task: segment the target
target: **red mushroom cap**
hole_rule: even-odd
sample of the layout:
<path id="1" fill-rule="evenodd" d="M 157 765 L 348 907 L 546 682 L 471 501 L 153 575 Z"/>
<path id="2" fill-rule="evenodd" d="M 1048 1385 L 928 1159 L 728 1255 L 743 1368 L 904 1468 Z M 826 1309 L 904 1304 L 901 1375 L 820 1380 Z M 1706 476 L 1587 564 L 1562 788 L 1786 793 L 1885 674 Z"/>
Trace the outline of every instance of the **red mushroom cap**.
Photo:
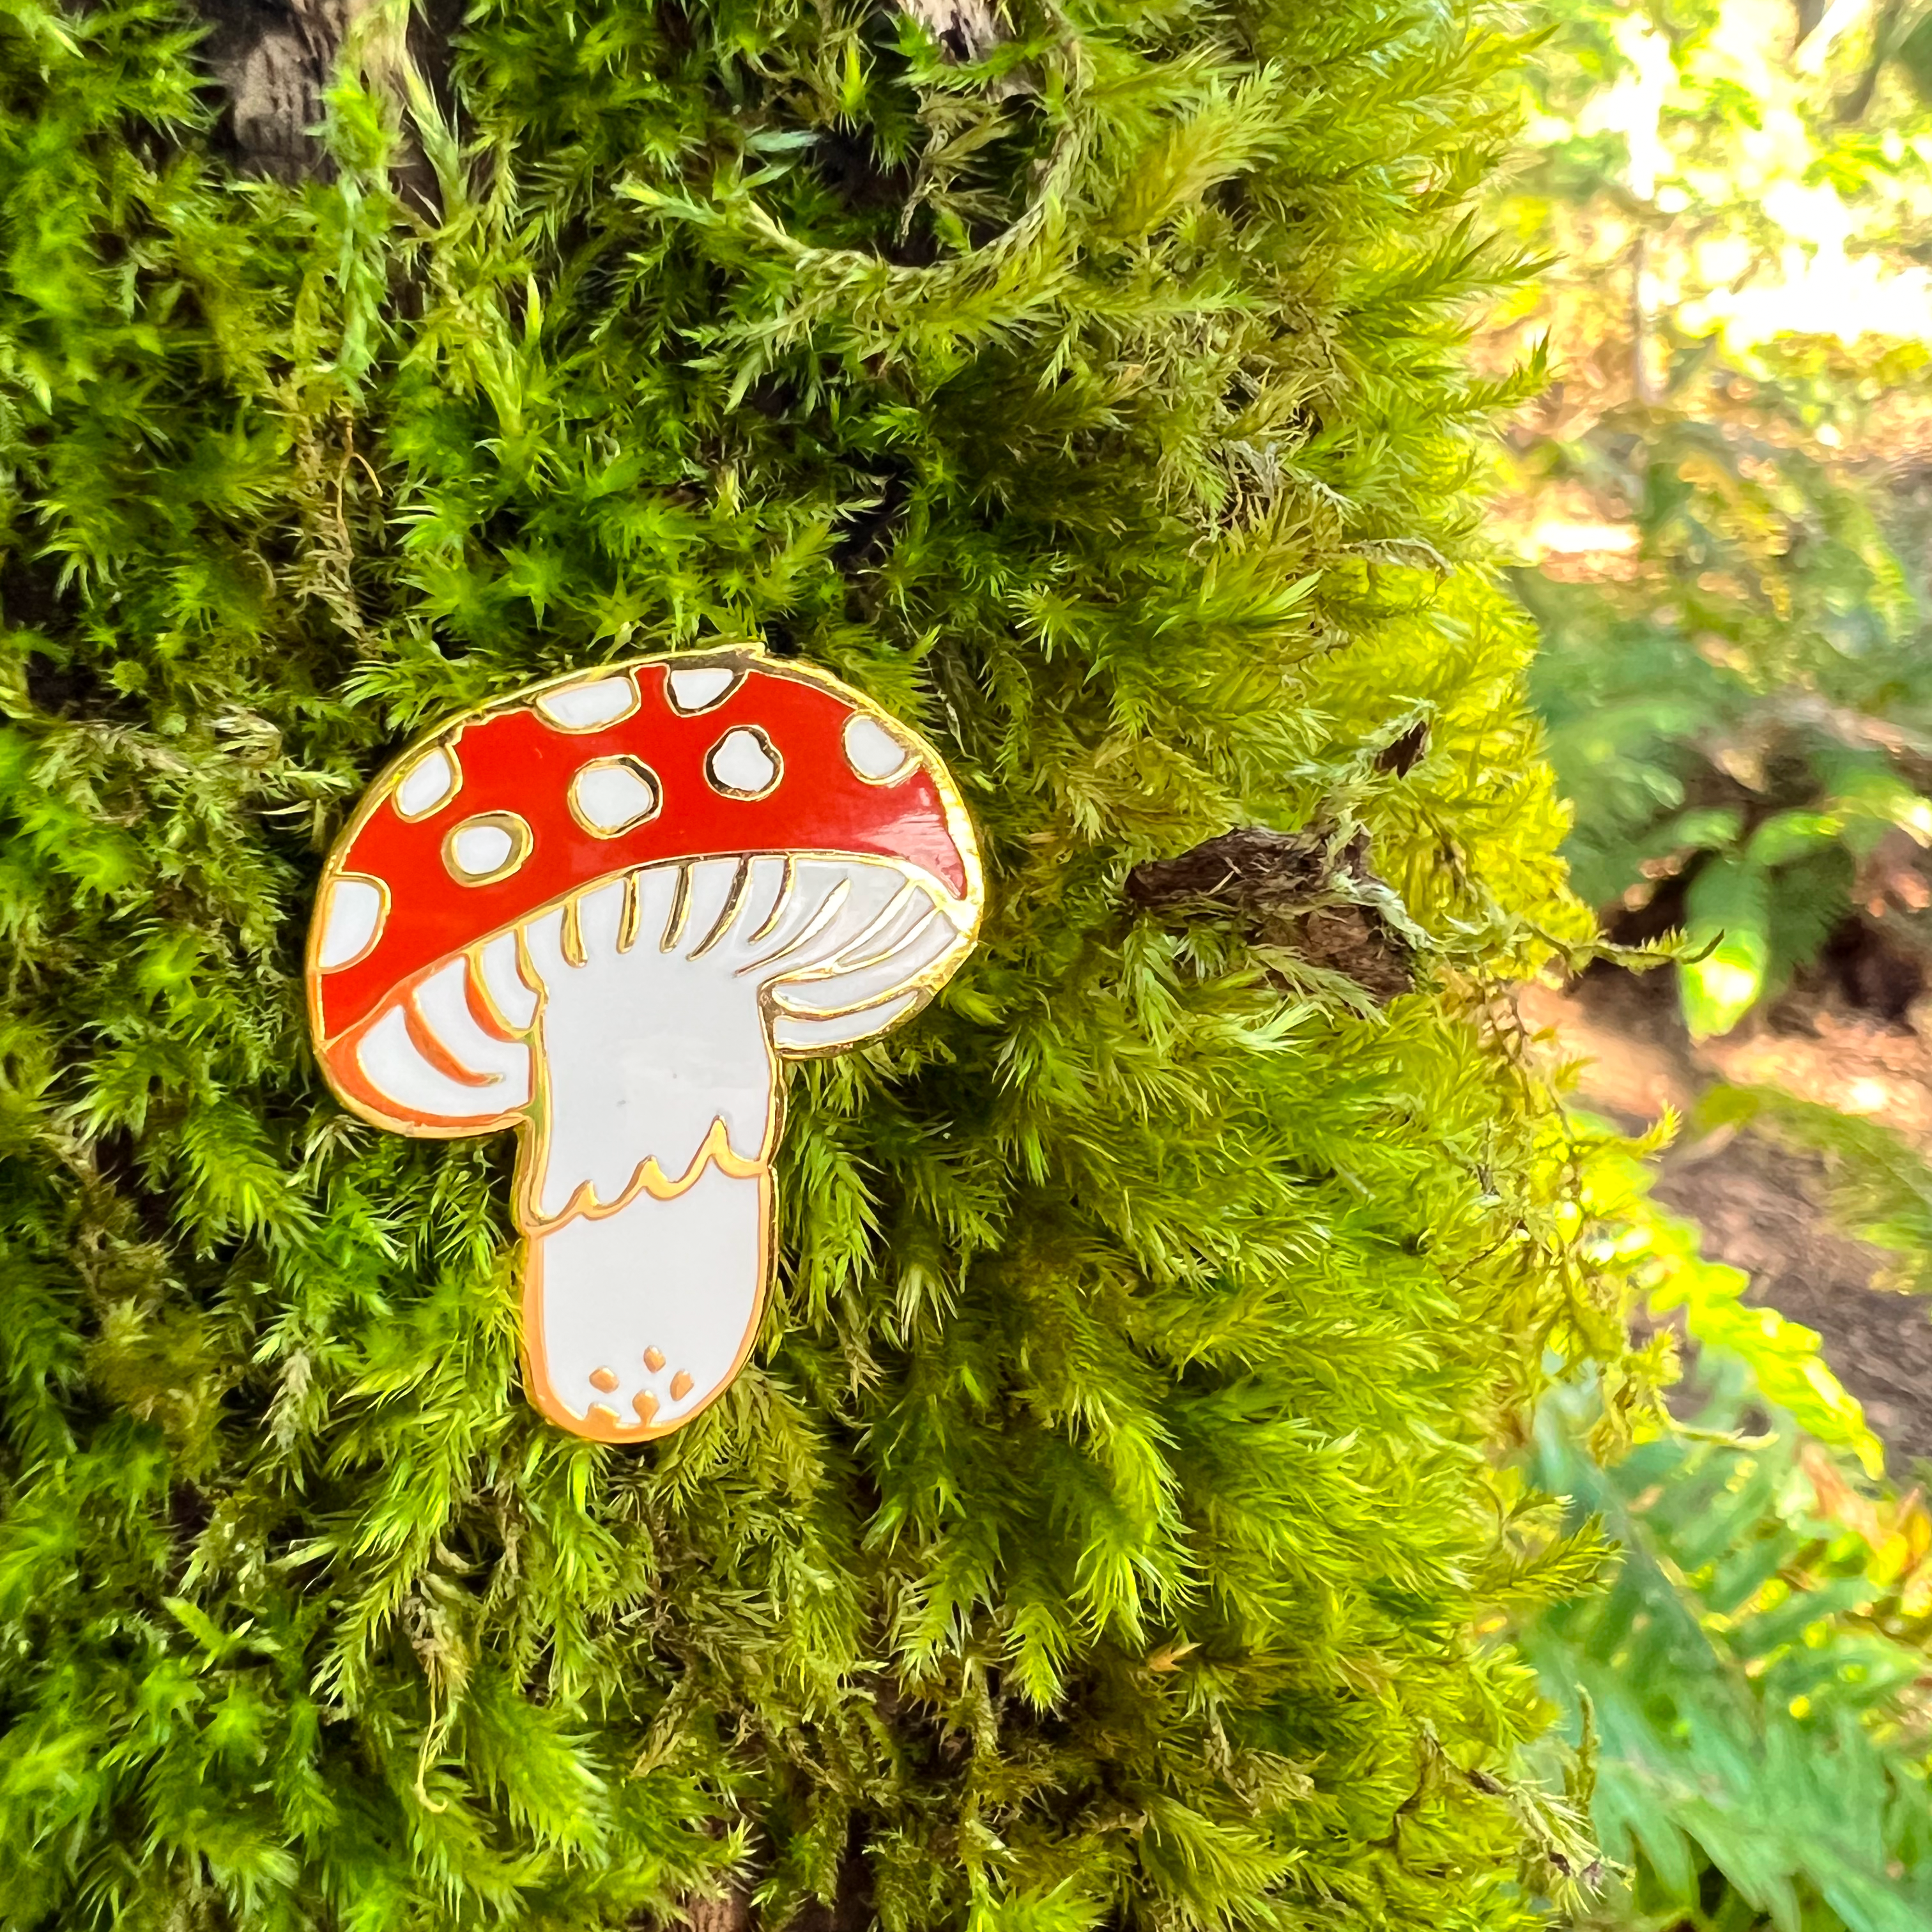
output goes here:
<path id="1" fill-rule="evenodd" d="M 643 660 L 582 672 L 517 693 L 419 740 L 374 784 L 326 865 L 310 949 L 308 976 L 316 1036 L 324 1049 L 366 1022 L 396 993 L 458 953 L 598 882 L 655 862 L 751 854 L 862 856 L 898 861 L 923 871 L 957 899 L 978 898 L 980 867 L 970 822 L 938 755 L 912 731 L 824 673 L 745 649 Z M 374 883 L 383 902 L 364 950 L 342 964 L 325 965 L 323 943 L 332 888 L 352 878 Z M 593 801 L 614 793 L 635 800 L 638 815 L 610 831 Z M 430 801 L 409 799 L 404 788 L 426 771 Z"/>

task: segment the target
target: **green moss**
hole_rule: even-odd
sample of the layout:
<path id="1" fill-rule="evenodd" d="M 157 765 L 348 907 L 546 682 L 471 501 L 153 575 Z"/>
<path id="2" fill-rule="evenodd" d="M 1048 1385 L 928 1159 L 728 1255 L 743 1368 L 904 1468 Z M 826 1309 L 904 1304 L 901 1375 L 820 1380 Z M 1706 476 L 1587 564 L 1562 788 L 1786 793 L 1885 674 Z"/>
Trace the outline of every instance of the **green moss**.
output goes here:
<path id="1" fill-rule="evenodd" d="M 1541 1716 L 1526 1671 L 1468 1635 L 1484 1608 L 1565 1568 L 1523 1537 L 1486 1462 L 1581 1312 L 1543 1105 L 1484 1021 L 1494 982 L 1580 926 L 1552 853 L 1562 830 L 1516 687 L 1522 635 L 1479 578 L 1436 578 L 1469 548 L 1473 441 L 1499 398 L 1462 373 L 1460 305 L 1504 271 L 1457 224 L 1508 129 L 1491 104 L 1508 44 L 1420 0 L 1013 9 L 1016 37 L 984 69 L 955 69 L 895 14 L 770 0 L 481 5 L 462 40 L 448 122 L 352 78 L 332 98 L 335 178 L 294 188 L 236 178 L 212 159 L 180 17 L 148 0 L 71 14 L 0 0 L 0 704 L 4 1444 L 0 1548 L 0 1921 L 24 1928 L 619 1928 L 739 1875 L 776 1928 L 819 1898 L 889 1927 L 1496 1928 L 1532 1912 L 1539 1813 L 1506 1774 Z M 518 1392 L 504 1138 L 428 1145 L 375 1134 L 332 1103 L 305 1046 L 299 947 L 320 854 L 367 779 L 415 727 L 550 671 L 747 636 L 824 663 L 932 734 L 960 776 L 987 846 L 992 908 L 984 947 L 917 1024 L 793 1080 L 782 1280 L 759 1352 L 724 1402 L 653 1449 L 610 1451 L 554 1432 Z M 1226 933 L 1162 932 L 1123 909 L 1126 868 L 1240 823 L 1366 828 L 1424 944 L 1421 989 L 1378 1012 L 1317 977 L 1286 996 Z M 434 221 L 390 185 L 406 138 L 441 182 Z M 1426 716 L 1429 754 L 1405 776 L 1376 753 Z"/>

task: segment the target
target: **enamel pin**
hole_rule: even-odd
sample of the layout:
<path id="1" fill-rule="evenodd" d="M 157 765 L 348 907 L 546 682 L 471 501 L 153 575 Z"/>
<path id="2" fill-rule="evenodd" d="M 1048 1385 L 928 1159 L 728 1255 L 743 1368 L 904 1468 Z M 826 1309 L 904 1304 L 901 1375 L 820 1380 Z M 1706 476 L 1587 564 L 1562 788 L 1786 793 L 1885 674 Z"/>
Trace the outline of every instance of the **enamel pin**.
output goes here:
<path id="1" fill-rule="evenodd" d="M 306 986 L 319 1060 L 343 1103 L 375 1125 L 411 1136 L 454 1137 L 518 1130 L 513 1212 L 526 1242 L 521 1299 L 526 1387 L 536 1406 L 566 1430 L 608 1442 L 644 1442 L 685 1424 L 729 1385 L 754 1342 L 770 1276 L 784 1060 L 828 1054 L 872 1037 L 922 1007 L 973 946 L 984 897 L 974 834 L 951 777 L 928 743 L 825 672 L 741 648 L 602 668 L 532 686 L 420 739 L 374 784 L 325 864 L 308 945 Z"/>

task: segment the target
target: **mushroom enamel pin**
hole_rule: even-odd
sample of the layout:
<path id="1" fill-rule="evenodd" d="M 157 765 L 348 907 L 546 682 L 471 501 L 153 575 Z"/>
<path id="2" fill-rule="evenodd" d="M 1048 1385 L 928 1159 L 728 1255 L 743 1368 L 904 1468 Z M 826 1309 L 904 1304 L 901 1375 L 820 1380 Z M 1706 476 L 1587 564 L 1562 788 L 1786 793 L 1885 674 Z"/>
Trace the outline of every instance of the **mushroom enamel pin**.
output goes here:
<path id="1" fill-rule="evenodd" d="M 755 1340 L 770 1271 L 783 1060 L 826 1054 L 872 1037 L 921 1008 L 970 950 L 982 910 L 982 876 L 973 830 L 949 772 L 926 741 L 828 674 L 745 647 L 602 668 L 530 687 L 420 739 L 373 784 L 325 864 L 308 945 L 306 986 L 320 1063 L 342 1102 L 368 1121 L 405 1135 L 450 1138 L 518 1129 L 514 1214 L 526 1241 L 522 1294 L 526 1387 L 536 1406 L 566 1430 L 610 1442 L 650 1440 L 686 1423 L 728 1386 Z"/>

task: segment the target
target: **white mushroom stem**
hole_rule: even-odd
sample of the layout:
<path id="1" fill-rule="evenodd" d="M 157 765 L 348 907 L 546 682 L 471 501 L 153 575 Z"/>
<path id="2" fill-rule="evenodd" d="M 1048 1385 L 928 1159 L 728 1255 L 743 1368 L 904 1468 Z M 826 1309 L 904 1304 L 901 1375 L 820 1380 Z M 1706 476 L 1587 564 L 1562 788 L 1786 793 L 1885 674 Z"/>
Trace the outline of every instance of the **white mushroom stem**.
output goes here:
<path id="1" fill-rule="evenodd" d="M 831 1051 L 878 1032 L 920 1003 L 970 940 L 970 911 L 922 874 L 878 860 L 761 857 L 706 860 L 646 868 L 584 893 L 477 950 L 474 987 L 431 976 L 367 1073 L 398 1100 L 491 1117 L 528 1095 L 516 1185 L 517 1215 L 530 1242 L 524 1288 L 525 1341 L 532 1399 L 562 1426 L 608 1439 L 634 1439 L 676 1426 L 717 1396 L 737 1370 L 754 1338 L 769 1269 L 772 1157 L 779 1126 L 778 1057 Z M 476 1005 L 505 1022 L 500 1029 L 477 1024 Z"/>

